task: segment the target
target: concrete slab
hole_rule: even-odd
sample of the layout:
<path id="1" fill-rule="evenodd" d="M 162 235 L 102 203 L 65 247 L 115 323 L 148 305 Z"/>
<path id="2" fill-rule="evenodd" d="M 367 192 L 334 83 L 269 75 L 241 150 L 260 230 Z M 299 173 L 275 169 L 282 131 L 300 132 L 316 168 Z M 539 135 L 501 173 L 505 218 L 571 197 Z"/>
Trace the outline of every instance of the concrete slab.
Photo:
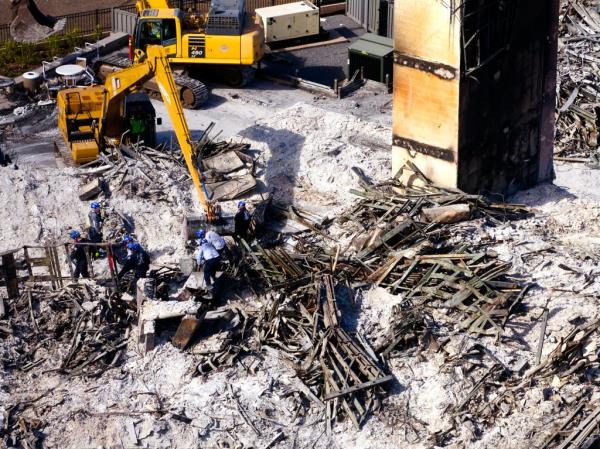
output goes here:
<path id="1" fill-rule="evenodd" d="M 182 317 L 186 315 L 195 315 L 201 305 L 193 301 L 165 301 L 147 300 L 143 303 L 140 315 L 140 321 L 145 322 L 163 319 Z"/>

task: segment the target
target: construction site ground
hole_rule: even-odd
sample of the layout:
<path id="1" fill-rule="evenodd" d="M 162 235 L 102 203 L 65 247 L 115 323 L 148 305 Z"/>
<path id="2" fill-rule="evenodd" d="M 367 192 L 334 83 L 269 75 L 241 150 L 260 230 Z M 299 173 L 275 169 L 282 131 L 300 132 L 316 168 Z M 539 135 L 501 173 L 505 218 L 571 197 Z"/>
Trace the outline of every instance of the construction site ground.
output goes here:
<path id="1" fill-rule="evenodd" d="M 230 364 L 200 375 L 198 367 L 224 338 L 225 331 L 211 335 L 200 330 L 196 343 L 183 352 L 172 345 L 173 326 L 157 330 L 156 347 L 145 355 L 139 349 L 137 323 L 130 324 L 121 358 L 92 376 L 64 372 L 63 362 L 73 342 L 54 342 L 35 333 L 36 347 L 28 348 L 26 326 L 0 319 L 0 429 L 34 433 L 40 447 L 58 449 L 107 448 L 272 448 L 407 449 L 453 448 L 556 449 L 549 443 L 574 412 L 600 402 L 599 354 L 600 282 L 597 258 L 600 250 L 600 184 L 597 164 L 556 162 L 555 180 L 501 200 L 528 208 L 530 213 L 509 221 L 474 215 L 440 233 L 443 242 L 465 252 L 476 251 L 511 267 L 504 285 L 521 282 L 527 285 L 519 302 L 509 308 L 500 334 L 492 336 L 469 333 L 445 307 L 432 307 L 427 335 L 419 335 L 419 343 L 389 358 L 386 370 L 394 379 L 378 387 L 375 403 L 359 431 L 347 417 L 328 425 L 324 412 L 299 384 L 298 368 L 273 347 L 251 348 Z M 213 85 L 208 103 L 200 110 L 184 112 L 196 140 L 213 122 L 212 139 L 247 143 L 256 162 L 257 190 L 244 197 L 251 211 L 272 192 L 276 203 L 294 206 L 334 221 L 329 228 L 318 229 L 305 238 L 331 257 L 331 267 L 359 238 L 376 233 L 380 220 L 370 228 L 352 222 L 364 183 L 380 184 L 391 181 L 392 97 L 382 85 L 371 83 L 341 100 L 259 79 L 242 90 Z M 78 199 L 85 172 L 56 154 L 54 142 L 61 146 L 53 104 L 22 107 L 13 113 L 14 104 L 5 104 L 0 119 L 3 146 L 13 163 L 0 168 L 0 253 L 25 246 L 66 243 L 69 231 L 86 227 L 89 202 Z M 182 217 L 202 212 L 192 185 L 158 171 L 145 173 L 129 161 L 135 175 L 146 188 L 115 191 L 107 200 L 111 212 L 132 221 L 138 239 L 150 253 L 153 265 L 175 266 L 192 255 L 182 236 Z M 351 294 L 336 294 L 342 329 L 375 345 L 396 328 L 397 307 L 405 298 L 371 282 L 359 283 Z M 255 295 L 251 286 L 241 291 L 228 290 L 218 306 L 234 308 L 256 318 L 274 300 L 268 295 Z M 28 322 L 36 314 L 41 324 L 70 317 L 42 302 L 36 310 L 30 305 L 19 310 Z M 170 145 L 175 139 L 163 103 L 152 101 L 163 124 L 158 126 L 159 140 Z M 571 334 L 582 326 L 593 327 L 583 344 L 565 356 L 560 350 L 577 341 Z M 282 243 L 290 251 L 305 244 L 303 233 L 287 235 Z M 99 276 L 109 273 L 104 260 L 96 260 L 93 267 Z M 235 211 L 237 200 L 221 203 L 225 212 Z M 402 257 L 419 260 L 418 249 L 410 248 Z M 16 364 L 27 356 L 24 347 L 32 351 L 34 363 Z M 76 321 L 65 321 L 70 332 Z M 93 280 L 81 284 L 96 288 Z M 538 376 L 535 369 L 550 368 Z M 564 367 L 564 360 L 578 362 Z M 13 422 L 18 411 L 20 423 Z"/>
<path id="2" fill-rule="evenodd" d="M 247 358 L 202 377 L 194 374 L 198 356 L 172 347 L 168 333 L 159 337 L 157 348 L 144 357 L 137 351 L 133 329 L 124 364 L 95 378 L 70 377 L 55 373 L 52 353 L 35 371 L 6 371 L 0 378 L 0 405 L 39 398 L 37 408 L 45 410 L 44 448 L 130 447 L 127 438 L 132 425 L 141 448 L 264 447 L 281 431 L 286 437 L 270 447 L 325 448 L 430 448 L 433 435 L 453 424 L 447 410 L 461 401 L 474 382 L 444 367 L 448 354 L 423 353 L 392 360 L 390 368 L 395 379 L 380 407 L 357 432 L 348 420 L 336 424 L 328 437 L 323 417 L 317 413 L 299 418 L 290 412 L 295 373 L 285 362 L 267 352 Z M 185 111 L 190 127 L 197 134 L 214 121 L 223 138 L 248 142 L 256 155 L 263 193 L 272 188 L 277 198 L 333 217 L 350 208 L 356 199 L 348 190 L 359 185 L 350 168 L 359 166 L 373 182 L 390 179 L 390 95 L 370 85 L 342 102 L 260 80 L 248 89 L 214 88 L 210 102 L 202 111 Z M 510 200 L 534 208 L 533 217 L 493 227 L 480 220 L 468 222 L 467 245 L 487 240 L 501 257 L 538 285 L 525 296 L 523 310 L 510 320 L 502 343 L 487 337 L 476 338 L 449 328 L 439 331 L 448 340 L 446 351 L 458 353 L 466 346 L 479 342 L 510 368 L 533 359 L 540 332 L 540 316 L 546 307 L 550 312 L 543 356 L 552 352 L 575 323 L 597 321 L 599 284 L 596 280 L 600 207 L 600 187 L 596 170 L 581 164 L 556 164 L 556 181 L 518 194 Z M 77 198 L 80 183 L 75 169 L 51 162 L 46 149 L 36 156 L 35 146 L 60 138 L 54 124 L 54 111 L 45 110 L 11 129 L 7 147 L 18 166 L 0 168 L 0 222 L 2 226 L 0 252 L 24 245 L 65 240 L 68 230 L 84 225 L 89 205 Z M 551 424 L 565 417 L 564 404 L 574 402 L 584 385 L 540 382 L 530 389 L 520 403 L 485 429 L 465 418 L 458 428 L 458 434 L 446 448 L 534 447 L 547 436 Z M 175 200 L 168 203 L 115 195 L 110 205 L 135 220 L 137 235 L 150 252 L 154 263 L 175 262 L 186 253 L 181 235 L 181 216 L 199 210 L 191 188 L 171 192 Z M 393 306 L 402 298 L 377 287 L 362 289 L 354 305 L 339 304 L 351 330 L 371 336 L 386 330 Z M 235 406 L 236 400 L 255 417 L 260 436 L 242 421 Z M 260 299 L 251 296 L 228 300 L 240 307 L 260 308 Z M 159 131 L 163 140 L 173 139 L 166 119 Z M 7 340 L 0 344 L 5 358 L 11 353 Z M 161 103 L 154 102 L 158 115 L 167 118 Z M 18 143 L 26 134 L 29 139 L 25 148 Z M 249 201 L 252 205 L 261 198 L 255 194 Z M 534 260 L 522 257 L 536 252 Z M 593 282 L 584 282 L 588 273 Z"/>

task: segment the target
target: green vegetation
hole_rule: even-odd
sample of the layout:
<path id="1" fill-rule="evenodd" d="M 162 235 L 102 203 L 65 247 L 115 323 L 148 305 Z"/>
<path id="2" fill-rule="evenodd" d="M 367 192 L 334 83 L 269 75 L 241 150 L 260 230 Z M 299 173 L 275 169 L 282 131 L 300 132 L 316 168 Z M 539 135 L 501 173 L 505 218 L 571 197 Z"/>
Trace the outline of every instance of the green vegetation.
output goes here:
<path id="1" fill-rule="evenodd" d="M 86 39 L 76 29 L 61 35 L 53 35 L 41 42 L 36 44 L 20 43 L 11 40 L 6 42 L 0 48 L 0 75 L 11 77 L 16 77 L 24 72 L 40 66 L 43 61 L 50 61 L 55 57 L 60 57 L 73 51 L 75 46 L 82 46 Z M 101 37 L 101 33 L 98 29 L 91 37 L 95 39 Z"/>

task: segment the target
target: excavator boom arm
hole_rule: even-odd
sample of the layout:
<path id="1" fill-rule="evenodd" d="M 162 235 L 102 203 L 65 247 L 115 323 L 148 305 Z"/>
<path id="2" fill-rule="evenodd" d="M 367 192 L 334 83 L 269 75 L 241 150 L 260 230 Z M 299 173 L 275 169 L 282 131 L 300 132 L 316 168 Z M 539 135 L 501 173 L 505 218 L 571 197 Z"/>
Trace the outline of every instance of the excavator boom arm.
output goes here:
<path id="1" fill-rule="evenodd" d="M 154 66 L 155 78 L 164 103 L 171 120 L 177 138 L 189 172 L 192 178 L 194 185 L 207 214 L 207 221 L 211 222 L 217 219 L 214 209 L 210 201 L 203 181 L 200 176 L 200 173 L 193 160 L 194 148 L 191 139 L 191 135 L 186 121 L 176 85 L 171 72 L 165 49 L 159 46 L 148 46 L 147 51 L 148 57 Z"/>
<path id="2" fill-rule="evenodd" d="M 207 220 L 211 222 L 217 219 L 213 206 L 210 201 L 200 173 L 193 160 L 194 149 L 178 91 L 170 68 L 165 49 L 161 46 L 152 45 L 147 47 L 145 54 L 138 50 L 136 57 L 136 64 L 123 70 L 110 75 L 106 78 L 105 87 L 107 94 L 106 106 L 104 112 L 108 111 L 110 104 L 132 89 L 154 76 L 159 88 L 160 93 L 170 118 L 189 172 L 200 200 L 207 213 Z"/>
<path id="3" fill-rule="evenodd" d="M 136 0 L 136 9 L 140 15 L 143 11 L 147 9 L 171 9 L 172 7 L 167 0 Z"/>

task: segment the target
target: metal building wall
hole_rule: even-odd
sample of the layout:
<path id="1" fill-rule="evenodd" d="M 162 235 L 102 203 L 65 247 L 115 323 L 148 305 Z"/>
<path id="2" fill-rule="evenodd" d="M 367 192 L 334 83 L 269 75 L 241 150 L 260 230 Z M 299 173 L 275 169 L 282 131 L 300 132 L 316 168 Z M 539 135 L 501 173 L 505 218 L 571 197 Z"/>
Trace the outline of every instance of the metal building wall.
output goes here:
<path id="1" fill-rule="evenodd" d="M 393 34 L 394 0 L 346 0 L 346 11 L 347 15 L 358 23 L 369 32 L 392 38 Z"/>
<path id="2" fill-rule="evenodd" d="M 365 0 L 367 10 L 366 13 L 366 28 L 368 32 L 375 33 L 377 34 L 379 31 L 379 26 L 380 12 L 381 0 Z"/>
<path id="3" fill-rule="evenodd" d="M 387 3 L 387 20 L 386 37 L 391 38 L 393 39 L 394 35 L 394 0 L 388 0 Z"/>
<path id="4" fill-rule="evenodd" d="M 365 7 L 365 0 L 346 0 L 346 12 L 349 17 L 358 23 L 364 26 Z"/>

